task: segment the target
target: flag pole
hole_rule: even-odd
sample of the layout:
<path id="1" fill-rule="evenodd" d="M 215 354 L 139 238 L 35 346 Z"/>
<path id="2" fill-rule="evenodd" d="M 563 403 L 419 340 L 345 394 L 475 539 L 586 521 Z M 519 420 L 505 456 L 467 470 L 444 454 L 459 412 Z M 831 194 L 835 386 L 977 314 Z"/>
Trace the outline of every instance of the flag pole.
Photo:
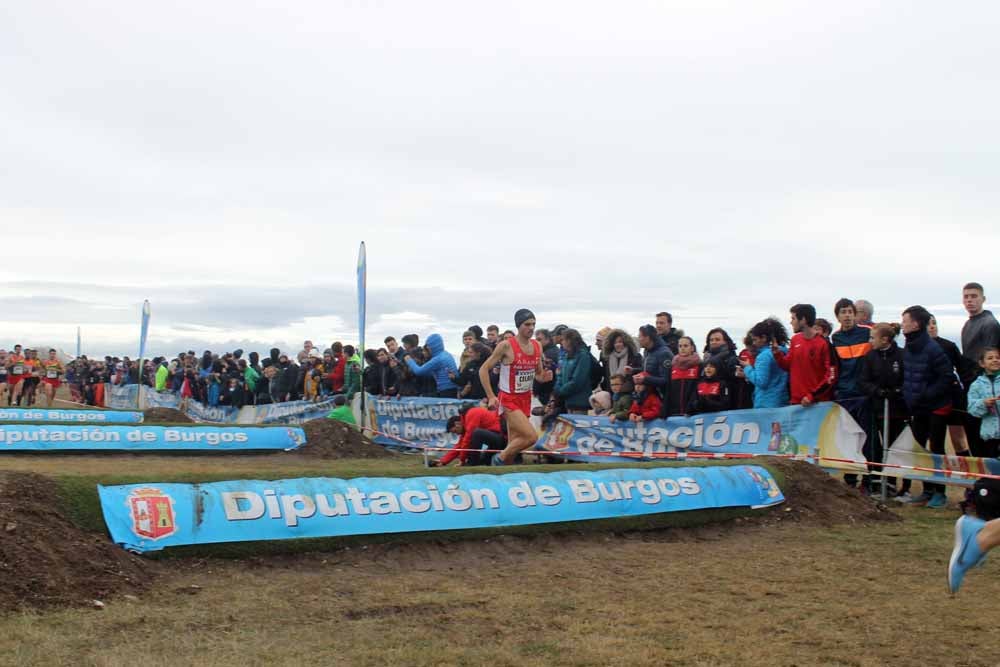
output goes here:
<path id="1" fill-rule="evenodd" d="M 143 359 L 148 333 L 149 323 L 151 312 L 149 300 L 144 300 L 142 308 L 140 334 L 137 382 L 137 393 L 136 405 L 137 409 L 141 409 L 141 396 L 143 365 Z M 131 369 L 126 369 L 126 379 Z"/>
<path id="2" fill-rule="evenodd" d="M 366 393 L 364 384 L 365 342 L 366 296 L 366 249 L 364 241 L 362 241 L 359 250 L 357 271 L 358 309 L 359 343 L 359 351 L 361 360 L 360 369 L 361 376 L 360 381 L 360 421 L 359 426 L 364 429 L 367 421 L 366 414 Z"/>

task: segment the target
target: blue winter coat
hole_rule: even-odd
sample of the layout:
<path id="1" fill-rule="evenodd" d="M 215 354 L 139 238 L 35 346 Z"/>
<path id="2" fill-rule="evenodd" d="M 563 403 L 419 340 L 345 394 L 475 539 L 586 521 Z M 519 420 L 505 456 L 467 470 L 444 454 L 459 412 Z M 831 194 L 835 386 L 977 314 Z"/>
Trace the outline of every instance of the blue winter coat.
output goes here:
<path id="1" fill-rule="evenodd" d="M 432 376 L 435 380 L 438 392 L 455 390 L 457 395 L 457 385 L 449 378 L 449 372 L 457 375 L 458 370 L 453 356 L 445 350 L 442 337 L 438 334 L 431 334 L 425 342 L 432 355 L 426 363 L 419 365 L 410 358 L 406 358 L 406 362 L 411 372 L 418 377 Z"/>
<path id="2" fill-rule="evenodd" d="M 591 392 L 590 377 L 591 356 L 588 349 L 584 348 L 575 352 L 572 356 L 567 356 L 564 365 L 561 366 L 554 390 L 559 397 L 564 400 L 567 409 L 590 409 L 589 401 Z"/>
<path id="3" fill-rule="evenodd" d="M 906 335 L 906 344 L 903 350 L 904 362 L 903 397 L 911 412 L 931 412 L 949 406 L 951 402 L 951 390 L 954 373 L 952 364 L 943 350 L 924 330 Z"/>
<path id="4" fill-rule="evenodd" d="M 775 360 L 770 347 L 765 347 L 757 352 L 754 365 L 745 367 L 744 372 L 747 381 L 754 386 L 753 403 L 753 408 L 775 408 L 787 406 L 789 401 L 788 373 L 779 366 Z M 779 350 L 787 354 L 787 348 L 780 345 Z"/>
<path id="5" fill-rule="evenodd" d="M 970 414 L 982 418 L 980 433 L 983 440 L 993 440 L 1000 439 L 1000 418 L 998 418 L 998 409 L 995 404 L 993 410 L 988 409 L 984 402 L 986 398 L 998 397 L 1000 389 L 1000 373 L 992 376 L 982 375 L 977 378 L 970 387 L 968 395 L 968 410 Z"/>

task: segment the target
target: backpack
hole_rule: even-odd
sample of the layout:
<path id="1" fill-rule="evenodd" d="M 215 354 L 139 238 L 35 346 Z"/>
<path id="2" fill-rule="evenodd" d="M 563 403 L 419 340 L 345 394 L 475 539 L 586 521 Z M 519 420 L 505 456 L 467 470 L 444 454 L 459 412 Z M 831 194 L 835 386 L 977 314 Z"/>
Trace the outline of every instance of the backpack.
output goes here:
<path id="1" fill-rule="evenodd" d="M 594 356 L 592 352 L 588 352 L 591 361 L 589 374 L 590 384 L 590 389 L 593 390 L 600 386 L 604 380 L 604 370 L 599 361 Z"/>

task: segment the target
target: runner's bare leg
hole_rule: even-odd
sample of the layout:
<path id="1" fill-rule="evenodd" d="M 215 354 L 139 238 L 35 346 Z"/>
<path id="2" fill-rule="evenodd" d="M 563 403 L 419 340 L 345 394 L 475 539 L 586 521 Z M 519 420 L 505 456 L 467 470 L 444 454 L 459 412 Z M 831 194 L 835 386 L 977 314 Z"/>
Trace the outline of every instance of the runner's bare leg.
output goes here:
<path id="1" fill-rule="evenodd" d="M 538 439 L 537 432 L 530 422 L 529 418 L 522 412 L 518 410 L 504 412 L 507 421 L 508 433 L 508 443 L 506 448 L 499 454 L 499 458 L 506 464 L 512 463 L 518 454 L 532 447 Z"/>

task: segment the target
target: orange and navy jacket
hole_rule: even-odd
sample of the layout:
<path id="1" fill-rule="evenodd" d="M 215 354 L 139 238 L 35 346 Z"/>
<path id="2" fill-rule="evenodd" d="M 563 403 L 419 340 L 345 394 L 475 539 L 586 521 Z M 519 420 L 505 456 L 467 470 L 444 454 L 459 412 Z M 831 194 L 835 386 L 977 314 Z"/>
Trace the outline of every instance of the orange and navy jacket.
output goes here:
<path id="1" fill-rule="evenodd" d="M 837 377 L 835 391 L 837 399 L 861 397 L 865 395 L 860 386 L 860 378 L 863 359 L 871 349 L 870 340 L 871 329 L 860 326 L 856 326 L 846 331 L 837 331 L 832 334 L 832 342 L 838 365 Z"/>

